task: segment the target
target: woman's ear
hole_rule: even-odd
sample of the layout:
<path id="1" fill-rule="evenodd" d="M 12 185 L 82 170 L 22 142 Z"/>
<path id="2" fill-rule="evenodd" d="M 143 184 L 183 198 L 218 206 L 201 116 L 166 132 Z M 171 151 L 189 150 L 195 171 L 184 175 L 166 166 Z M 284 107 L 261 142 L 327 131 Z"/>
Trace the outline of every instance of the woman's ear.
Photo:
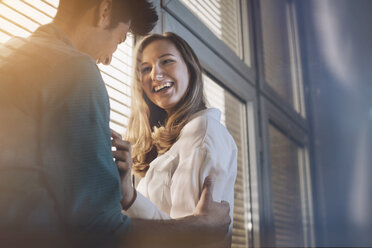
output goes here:
<path id="1" fill-rule="evenodd" d="M 97 26 L 103 28 L 107 28 L 110 24 L 111 20 L 112 4 L 112 0 L 102 0 L 98 8 L 98 20 Z"/>

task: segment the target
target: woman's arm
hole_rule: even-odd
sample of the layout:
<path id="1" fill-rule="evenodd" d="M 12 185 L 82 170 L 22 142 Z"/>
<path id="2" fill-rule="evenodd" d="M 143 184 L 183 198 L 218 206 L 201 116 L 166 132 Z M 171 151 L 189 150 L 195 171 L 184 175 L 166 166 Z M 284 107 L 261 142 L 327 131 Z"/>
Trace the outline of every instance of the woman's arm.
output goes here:
<path id="1" fill-rule="evenodd" d="M 111 129 L 112 141 L 112 146 L 116 148 L 116 151 L 113 151 L 113 155 L 118 168 L 121 180 L 121 188 L 122 198 L 121 203 L 124 210 L 126 210 L 126 215 L 127 215 L 133 218 L 154 219 L 163 220 L 172 219 L 169 215 L 158 209 L 158 207 L 148 199 L 140 193 L 135 190 L 132 183 L 131 176 L 132 161 L 131 156 L 131 146 L 129 142 L 122 140 L 121 135 Z"/>
<path id="2" fill-rule="evenodd" d="M 170 247 L 226 247 L 230 246 L 225 237 L 228 231 L 228 227 L 231 222 L 231 218 L 229 216 L 230 208 L 227 202 L 218 203 L 213 201 L 212 195 L 214 182 L 208 175 L 203 182 L 203 190 L 194 210 L 192 215 L 183 218 L 166 220 L 169 216 L 162 212 L 152 203 L 146 198 L 140 195 L 146 202 L 139 203 L 138 207 L 134 206 L 135 211 L 137 211 L 137 218 L 131 219 L 131 226 L 130 231 L 124 237 L 124 245 L 131 247 L 163 247 L 161 248 Z M 130 144 L 122 140 L 119 134 L 112 132 L 113 144 L 117 150 L 113 152 L 124 185 L 129 185 L 127 189 L 122 184 L 122 190 L 124 195 L 129 194 L 133 188 L 127 175 L 130 175 L 131 161 L 128 157 L 130 154 Z M 149 209 L 143 209 L 143 207 L 152 208 L 153 212 L 159 215 L 158 218 L 146 218 Z M 126 205 L 128 201 L 132 201 L 129 196 L 125 200 L 123 196 L 122 204 Z"/>
<path id="3" fill-rule="evenodd" d="M 231 205 L 230 215 L 231 219 L 233 215 L 234 193 L 234 185 L 237 168 L 236 164 L 237 156 L 237 151 L 235 147 L 224 151 L 219 151 L 208 143 L 201 147 L 191 149 L 186 152 L 180 151 L 181 155 L 175 172 L 172 178 L 172 184 L 170 189 L 171 199 L 171 204 L 170 215 L 163 212 L 153 203 L 141 194 L 137 192 L 137 199 L 133 200 L 133 190 L 130 177 L 129 160 L 131 166 L 130 153 L 130 143 L 121 140 L 121 135 L 113 135 L 114 140 L 113 143 L 117 150 L 114 154 L 122 179 L 122 192 L 123 198 L 122 203 L 123 207 L 129 207 L 127 213 L 130 217 L 152 219 L 162 219 L 179 218 L 193 214 L 201 193 L 203 183 L 206 177 L 210 175 L 214 178 L 215 184 L 213 192 L 213 196 L 219 203 L 222 199 L 226 201 Z M 129 203 L 134 203 L 130 209 Z"/>
<path id="4" fill-rule="evenodd" d="M 122 139 L 121 135 L 113 130 L 111 130 L 112 146 L 116 148 L 116 151 L 113 151 L 113 155 L 116 164 L 118 168 L 121 181 L 121 188 L 122 198 L 121 203 L 124 210 L 126 210 L 132 205 L 135 200 L 137 196 L 136 190 L 134 189 L 131 178 L 132 161 L 131 154 L 131 145 L 129 142 Z"/>

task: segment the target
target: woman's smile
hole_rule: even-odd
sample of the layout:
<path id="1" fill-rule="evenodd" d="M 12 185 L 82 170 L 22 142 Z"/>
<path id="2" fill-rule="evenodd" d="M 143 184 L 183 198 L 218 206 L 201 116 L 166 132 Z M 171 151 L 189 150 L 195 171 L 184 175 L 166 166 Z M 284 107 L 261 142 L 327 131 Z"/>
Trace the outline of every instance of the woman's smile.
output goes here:
<path id="1" fill-rule="evenodd" d="M 158 93 L 167 92 L 172 86 L 173 88 L 174 83 L 170 81 L 166 81 L 159 84 L 154 87 L 153 86 L 153 91 L 154 93 Z"/>

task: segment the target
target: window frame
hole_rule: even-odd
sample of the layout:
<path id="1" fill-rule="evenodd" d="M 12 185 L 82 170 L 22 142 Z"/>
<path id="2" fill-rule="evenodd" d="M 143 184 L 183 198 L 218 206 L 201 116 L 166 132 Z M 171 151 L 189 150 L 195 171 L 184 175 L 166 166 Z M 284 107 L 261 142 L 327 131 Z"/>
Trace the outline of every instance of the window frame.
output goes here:
<path id="1" fill-rule="evenodd" d="M 297 123 L 297 124 L 307 132 L 309 132 L 310 128 L 308 123 L 309 115 L 307 100 L 308 98 L 308 92 L 306 83 L 304 79 L 302 80 L 303 92 L 303 103 L 305 106 L 303 107 L 306 114 L 306 118 L 302 117 L 301 113 L 296 112 L 293 106 L 283 99 L 268 83 L 265 78 L 264 65 L 264 49 L 263 44 L 262 21 L 260 2 L 259 0 L 253 0 L 253 8 L 255 15 L 254 17 L 255 21 L 255 34 L 256 43 L 257 63 L 258 81 L 260 94 L 272 100 L 278 107 L 279 105 L 280 110 L 286 113 L 290 119 Z M 299 6 L 297 1 L 289 0 L 284 0 L 284 1 L 294 5 L 296 9 L 297 27 L 300 23 L 298 14 L 299 12 Z M 296 54 L 301 62 L 302 60 L 303 62 L 302 55 L 303 48 L 301 46 L 298 50 L 300 54 Z M 299 69 L 302 73 L 302 78 L 304 78 L 304 65 L 302 62 Z M 300 29 L 297 33 L 301 34 Z M 299 43 L 303 42 L 299 39 Z M 298 87 L 298 82 L 296 82 L 296 83 Z"/>
<path id="2" fill-rule="evenodd" d="M 261 182 L 259 190 L 260 199 L 259 199 L 262 210 L 260 218 L 260 226 L 262 235 L 261 236 L 261 242 L 264 247 L 269 246 L 275 246 L 275 233 L 273 207 L 271 167 L 271 153 L 270 148 L 269 125 L 273 125 L 275 127 L 284 135 L 293 142 L 298 145 L 299 148 L 303 148 L 304 152 L 305 161 L 302 161 L 305 167 L 298 170 L 305 170 L 304 175 L 299 175 L 300 179 L 301 192 L 301 197 L 306 203 L 306 209 L 301 209 L 306 212 L 305 214 L 306 219 L 301 219 L 310 225 L 304 229 L 304 246 L 308 246 L 311 247 L 315 245 L 314 234 L 313 207 L 312 196 L 313 192 L 311 182 L 311 176 L 309 155 L 310 147 L 309 137 L 305 131 L 279 109 L 276 103 L 273 103 L 264 97 L 260 98 L 261 122 L 261 134 L 262 143 L 261 164 L 260 171 L 258 172 Z"/>
<path id="3" fill-rule="evenodd" d="M 242 52 L 243 60 L 253 72 L 252 71 L 254 78 L 252 79 L 256 79 L 256 67 L 255 60 L 256 62 L 255 55 L 256 57 L 254 50 L 255 49 L 254 44 L 254 37 L 253 26 L 254 22 L 253 13 L 253 7 L 252 0 L 241 0 L 240 3 L 241 20 L 242 40 Z M 247 56 L 249 59 L 249 64 L 247 61 Z M 245 25 L 243 24 L 248 23 Z M 256 80 L 253 81 L 256 82 Z"/>

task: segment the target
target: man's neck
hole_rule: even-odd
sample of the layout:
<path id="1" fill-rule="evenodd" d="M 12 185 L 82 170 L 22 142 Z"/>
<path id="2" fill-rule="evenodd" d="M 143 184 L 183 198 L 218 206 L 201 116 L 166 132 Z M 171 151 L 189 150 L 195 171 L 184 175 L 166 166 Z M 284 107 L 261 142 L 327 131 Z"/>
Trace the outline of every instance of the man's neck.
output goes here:
<path id="1" fill-rule="evenodd" d="M 72 25 L 68 25 L 67 23 L 58 21 L 59 20 L 55 20 L 54 23 L 57 26 L 65 33 L 70 40 L 73 46 L 78 50 L 89 55 L 89 56 L 93 57 L 94 51 L 93 51 L 91 46 L 94 32 L 95 32 L 94 27 L 88 25 L 84 22 L 81 22 L 77 23 L 71 28 Z"/>
<path id="2" fill-rule="evenodd" d="M 73 28 L 71 28 L 71 26 L 57 20 L 56 19 L 53 23 L 60 29 L 65 33 L 72 43 L 74 47 L 78 49 L 79 46 L 80 48 L 80 44 L 82 39 L 80 29 L 82 29 L 77 26 L 76 26 Z"/>

